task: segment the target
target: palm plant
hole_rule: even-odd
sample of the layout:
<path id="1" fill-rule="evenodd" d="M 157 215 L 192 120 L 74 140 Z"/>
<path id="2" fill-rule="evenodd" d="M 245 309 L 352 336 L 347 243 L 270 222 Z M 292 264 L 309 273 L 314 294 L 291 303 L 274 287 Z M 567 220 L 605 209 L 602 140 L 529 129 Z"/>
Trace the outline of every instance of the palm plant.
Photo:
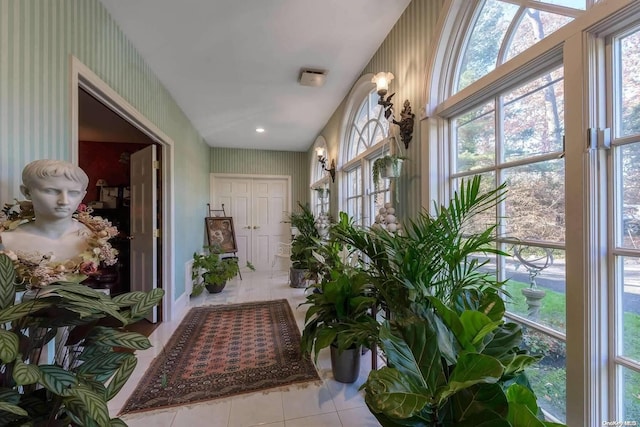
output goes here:
<path id="1" fill-rule="evenodd" d="M 536 401 L 523 369 L 540 358 L 520 349 L 521 329 L 517 324 L 504 322 L 503 285 L 479 258 L 480 255 L 504 255 L 494 245 L 497 225 L 493 224 L 476 231 L 478 218 L 496 206 L 506 195 L 505 185 L 482 193 L 480 176 L 461 184 L 448 206 L 434 206 L 434 216 L 424 212 L 404 226 L 404 235 L 390 234 L 383 230 L 363 230 L 348 224 L 338 224 L 333 232 L 337 239 L 358 251 L 367 262 L 363 267 L 379 301 L 389 315 L 380 330 L 378 341 L 387 359 L 387 366 L 371 373 L 364 386 L 366 404 L 383 426 L 534 426 L 551 425 L 539 419 Z"/>

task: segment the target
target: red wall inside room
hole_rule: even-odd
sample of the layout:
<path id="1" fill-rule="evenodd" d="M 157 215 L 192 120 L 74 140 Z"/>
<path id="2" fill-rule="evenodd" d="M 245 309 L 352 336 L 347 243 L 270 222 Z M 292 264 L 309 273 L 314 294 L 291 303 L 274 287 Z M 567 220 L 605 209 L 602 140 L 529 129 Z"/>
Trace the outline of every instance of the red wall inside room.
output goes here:
<path id="1" fill-rule="evenodd" d="M 98 190 L 96 186 L 97 179 L 106 179 L 108 186 L 126 186 L 130 185 L 129 164 L 120 162 L 121 154 L 126 153 L 133 153 L 142 149 L 148 145 L 139 143 L 119 143 L 79 141 L 79 165 L 87 174 L 89 178 L 89 184 L 87 190 L 87 194 L 82 202 L 86 203 L 93 201 L 98 200 Z"/>

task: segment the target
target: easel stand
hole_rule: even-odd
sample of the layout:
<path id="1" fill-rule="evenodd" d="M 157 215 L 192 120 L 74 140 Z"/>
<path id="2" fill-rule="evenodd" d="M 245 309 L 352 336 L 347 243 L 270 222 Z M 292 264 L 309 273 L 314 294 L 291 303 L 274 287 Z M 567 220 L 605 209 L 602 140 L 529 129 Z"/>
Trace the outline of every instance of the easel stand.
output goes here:
<path id="1" fill-rule="evenodd" d="M 221 204 L 221 209 L 212 209 L 210 203 L 207 203 L 208 215 L 210 217 L 225 217 L 227 216 L 225 211 L 224 204 Z M 235 259 L 239 263 L 239 257 L 237 256 L 237 252 L 233 252 L 223 252 L 226 254 L 234 254 L 231 256 L 223 257 L 226 258 Z M 238 269 L 238 275 L 242 281 L 242 276 L 239 267 Z M 235 233 L 234 235 L 234 240 L 236 240 Z"/>

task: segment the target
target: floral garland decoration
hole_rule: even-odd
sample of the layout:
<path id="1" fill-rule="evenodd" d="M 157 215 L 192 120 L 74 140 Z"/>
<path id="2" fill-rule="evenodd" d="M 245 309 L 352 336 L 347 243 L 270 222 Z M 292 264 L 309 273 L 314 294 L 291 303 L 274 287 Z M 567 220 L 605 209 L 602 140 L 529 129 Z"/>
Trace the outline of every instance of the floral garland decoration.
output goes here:
<path id="1" fill-rule="evenodd" d="M 82 203 L 72 217 L 86 226 L 90 234 L 87 235 L 88 248 L 76 257 L 65 260 L 55 260 L 51 254 L 15 252 L 8 250 L 0 250 L 0 253 L 4 253 L 13 261 L 17 275 L 23 285 L 28 289 L 39 288 L 58 281 L 70 281 L 79 282 L 96 273 L 101 263 L 108 266 L 116 264 L 118 251 L 111 246 L 109 240 L 118 234 L 117 228 L 109 221 L 101 217 L 91 215 L 92 210 Z M 6 204 L 0 213 L 0 233 L 14 230 L 21 225 L 35 220 L 35 214 L 31 201 L 17 201 L 13 204 Z"/>

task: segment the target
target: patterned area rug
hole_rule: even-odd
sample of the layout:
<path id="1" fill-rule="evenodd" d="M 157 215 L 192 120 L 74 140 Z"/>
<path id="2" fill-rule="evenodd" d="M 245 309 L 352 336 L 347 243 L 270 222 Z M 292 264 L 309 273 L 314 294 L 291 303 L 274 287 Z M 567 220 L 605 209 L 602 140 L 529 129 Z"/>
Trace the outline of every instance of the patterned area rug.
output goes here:
<path id="1" fill-rule="evenodd" d="M 161 354 L 155 359 L 122 409 L 121 414 L 144 411 L 188 404 L 302 382 L 320 380 L 311 359 L 302 357 L 300 351 L 300 334 L 288 302 L 284 299 L 220 306 L 194 307 L 186 316 L 171 338 Z"/>

